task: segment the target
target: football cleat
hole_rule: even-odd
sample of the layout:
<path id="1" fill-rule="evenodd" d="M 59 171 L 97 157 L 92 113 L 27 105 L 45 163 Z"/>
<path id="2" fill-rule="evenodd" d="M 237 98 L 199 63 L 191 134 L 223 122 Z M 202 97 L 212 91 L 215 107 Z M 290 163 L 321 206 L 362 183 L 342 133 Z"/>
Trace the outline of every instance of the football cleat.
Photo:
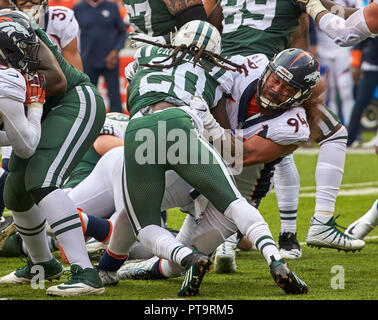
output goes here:
<path id="1" fill-rule="evenodd" d="M 356 239 L 361 239 L 361 240 L 370 232 L 376 227 L 365 220 L 361 217 L 346 228 L 345 234 Z"/>
<path id="2" fill-rule="evenodd" d="M 71 278 L 67 282 L 54 286 L 48 288 L 46 292 L 47 295 L 64 297 L 71 296 L 91 295 L 95 294 L 96 295 L 102 294 L 106 291 L 99 276 L 96 270 L 92 268 L 87 268 L 83 269 L 79 266 L 73 263 L 70 270 L 71 274 Z"/>
<path id="3" fill-rule="evenodd" d="M 95 270 L 97 271 L 102 283 L 104 286 L 109 285 L 114 285 L 118 284 L 119 280 L 117 273 L 117 271 L 106 271 L 98 268 L 100 267 L 96 266 L 95 265 Z"/>
<path id="4" fill-rule="evenodd" d="M 0 257 L 25 257 L 28 256 L 24 253 L 22 245 L 22 240 L 20 235 L 18 232 L 14 232 L 16 233 L 11 234 L 6 241 L 0 251 Z"/>
<path id="5" fill-rule="evenodd" d="M 302 254 L 301 248 L 296 236 L 298 234 L 289 232 L 283 232 L 285 233 L 280 233 L 279 238 L 278 244 L 279 246 L 279 252 L 282 258 L 287 259 L 297 259 L 301 258 Z"/>
<path id="6" fill-rule="evenodd" d="M 368 212 L 367 212 L 361 217 L 350 225 L 348 227 L 345 232 L 348 236 L 358 239 L 362 239 L 370 232 L 375 228 L 377 224 L 378 210 L 378 200 L 376 200 Z"/>
<path id="7" fill-rule="evenodd" d="M 177 296 L 194 296 L 199 294 L 199 289 L 204 276 L 205 276 L 208 271 L 209 273 L 212 263 L 209 257 L 201 253 L 197 252 L 193 252 L 183 259 L 182 264 L 186 270 L 182 284 Z"/>
<path id="8" fill-rule="evenodd" d="M 306 237 L 306 241 L 307 245 L 311 247 L 326 248 L 331 248 L 346 251 L 352 251 L 361 250 L 365 246 L 365 242 L 361 240 L 351 237 L 341 231 L 337 228 L 336 219 L 337 218 L 331 217 L 327 223 L 323 223 L 318 220 L 314 217 L 312 217 L 309 229 Z"/>
<path id="9" fill-rule="evenodd" d="M 108 245 L 93 239 L 87 241 L 86 246 L 90 259 L 96 259 L 96 260 L 100 259 L 100 258 L 106 249 Z"/>
<path id="10" fill-rule="evenodd" d="M 155 256 L 149 259 L 141 261 L 133 262 L 127 262 L 118 270 L 117 274 L 119 279 L 122 280 L 130 279 L 137 280 L 148 280 L 163 279 L 157 275 L 154 271 L 156 264 L 160 262 L 160 258 Z"/>
<path id="11" fill-rule="evenodd" d="M 2 249 L 6 242 L 9 237 L 16 232 L 16 226 L 13 221 L 13 217 L 11 216 L 0 216 L 0 250 Z"/>
<path id="12" fill-rule="evenodd" d="M 288 294 L 307 294 L 308 290 L 307 284 L 303 281 L 293 272 L 289 268 L 286 262 L 282 259 L 278 260 L 278 261 L 273 258 L 270 267 L 270 272 L 274 280 L 274 282 Z"/>
<path id="13" fill-rule="evenodd" d="M 63 272 L 63 266 L 54 258 L 47 262 L 36 263 L 36 264 L 32 263 L 30 259 L 28 258 L 27 264 L 19 269 L 1 278 L 0 279 L 0 283 L 7 284 L 22 284 L 31 283 L 32 277 L 36 276 L 36 272 L 33 272 L 33 266 L 42 266 L 44 270 L 45 274 L 44 276 L 45 280 L 50 280 L 59 279 Z"/>
<path id="14" fill-rule="evenodd" d="M 236 261 L 236 254 L 235 250 L 236 248 L 236 244 L 228 241 L 225 241 L 219 246 L 217 248 L 214 255 L 214 271 L 217 273 L 232 273 L 236 272 L 237 268 Z"/>

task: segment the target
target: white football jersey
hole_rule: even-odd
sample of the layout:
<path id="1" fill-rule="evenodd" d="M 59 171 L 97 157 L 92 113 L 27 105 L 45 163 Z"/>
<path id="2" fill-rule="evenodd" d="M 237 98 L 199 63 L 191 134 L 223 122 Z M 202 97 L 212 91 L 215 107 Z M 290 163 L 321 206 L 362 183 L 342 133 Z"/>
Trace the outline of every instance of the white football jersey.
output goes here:
<path id="1" fill-rule="evenodd" d="M 250 98 L 252 94 L 250 95 L 251 90 L 256 90 L 252 87 L 265 69 L 269 62 L 268 58 L 262 54 L 253 54 L 255 55 L 245 56 L 237 55 L 230 58 L 231 61 L 240 65 L 244 65 L 245 69 L 238 72 L 232 72 L 233 78 L 233 84 L 231 92 L 231 98 L 227 102 L 226 107 L 232 130 L 233 129 L 237 128 L 242 117 L 244 121 L 244 116 L 240 114 L 244 111 L 240 110 L 240 106 L 244 101 L 249 104 Z"/>
<path id="2" fill-rule="evenodd" d="M 5 67 L 0 65 L 0 98 L 10 98 L 19 102 L 24 103 L 26 95 L 26 83 L 24 78 L 20 72 L 12 68 Z"/>
<path id="3" fill-rule="evenodd" d="M 234 84 L 231 95 L 231 99 L 227 100 L 226 108 L 230 119 L 232 129 L 242 129 L 242 135 L 244 140 L 256 135 L 269 139 L 278 144 L 285 145 L 298 144 L 309 139 L 310 130 L 307 121 L 305 110 L 299 106 L 279 114 L 269 116 L 258 113 L 246 118 L 246 116 L 251 99 L 257 88 L 257 81 L 265 69 L 269 62 L 268 58 L 262 54 L 257 54 L 249 56 L 235 56 L 230 59 L 237 64 L 245 65 L 245 69 L 238 73 L 234 73 Z M 265 163 L 244 167 L 240 173 L 234 176 L 237 187 L 240 192 L 247 200 L 251 204 L 257 207 L 261 199 L 271 190 L 273 183 L 274 166 L 281 160 L 279 159 L 271 163 Z M 240 132 L 236 131 L 237 136 Z"/>
<path id="4" fill-rule="evenodd" d="M 54 6 L 49 8 L 47 15 L 47 20 L 42 23 L 41 27 L 48 35 L 51 41 L 61 50 L 69 43 L 75 38 L 79 36 L 79 26 L 74 14 L 73 10 L 63 6 Z"/>

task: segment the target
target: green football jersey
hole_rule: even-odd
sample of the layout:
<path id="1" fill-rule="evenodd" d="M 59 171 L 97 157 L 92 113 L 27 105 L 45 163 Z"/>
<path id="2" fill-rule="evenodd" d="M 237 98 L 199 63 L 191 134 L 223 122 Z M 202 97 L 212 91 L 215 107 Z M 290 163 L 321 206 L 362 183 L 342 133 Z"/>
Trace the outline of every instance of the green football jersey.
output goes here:
<path id="1" fill-rule="evenodd" d="M 162 48 L 155 46 L 146 46 L 141 48 L 136 52 L 135 57 L 139 67 L 134 77 L 129 86 L 128 103 L 128 109 L 131 117 L 142 108 L 161 101 L 170 101 L 170 99 L 178 100 L 184 104 L 188 105 L 193 96 L 198 96 L 203 98 L 211 108 L 216 106 L 223 93 L 230 91 L 233 83 L 232 71 L 226 70 L 207 61 L 204 61 L 211 71 L 207 71 L 198 64 L 194 65 L 193 58 L 190 54 L 187 54 L 179 65 L 172 67 L 162 69 L 143 66 L 141 64 L 150 64 L 159 63 L 172 54 L 173 49 Z M 161 64 L 168 65 L 172 63 L 171 58 Z"/>
<path id="2" fill-rule="evenodd" d="M 62 55 L 59 51 L 56 45 L 52 43 L 45 32 L 38 26 L 34 24 L 33 26 L 38 36 L 47 46 L 51 50 L 58 62 L 66 78 L 67 82 L 67 90 L 66 92 L 74 88 L 75 86 L 90 83 L 89 77 L 84 73 L 74 67 L 64 59 Z M 58 96 L 46 97 L 46 102 L 43 109 L 50 109 L 55 106 L 58 102 L 63 96 L 62 94 Z"/>
<path id="3" fill-rule="evenodd" d="M 171 32 L 175 31 L 175 27 L 177 24 L 176 18 L 169 12 L 165 4 L 160 0 L 123 0 L 126 7 L 127 12 L 130 18 L 130 23 L 134 28 L 136 32 L 141 32 L 152 36 L 156 36 L 165 35 Z"/>
<path id="4" fill-rule="evenodd" d="M 223 13 L 222 50 L 223 55 L 230 56 L 238 54 L 246 56 L 257 53 L 262 53 L 271 58 L 277 53 L 289 47 L 290 34 L 295 31 L 299 24 L 299 19 L 301 12 L 294 6 L 290 0 L 221 0 L 221 4 Z"/>

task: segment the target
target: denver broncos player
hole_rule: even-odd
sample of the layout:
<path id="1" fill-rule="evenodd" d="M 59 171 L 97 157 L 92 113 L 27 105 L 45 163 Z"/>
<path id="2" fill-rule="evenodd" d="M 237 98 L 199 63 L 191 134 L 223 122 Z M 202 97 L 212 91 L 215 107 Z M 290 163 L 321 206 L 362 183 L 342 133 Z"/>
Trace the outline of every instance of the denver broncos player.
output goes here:
<path id="1" fill-rule="evenodd" d="M 347 136 L 347 130 L 336 117 L 323 104 L 317 106 L 321 115 L 311 129 L 311 138 L 320 145 L 317 167 L 315 176 L 317 188 L 315 211 L 306 237 L 307 244 L 311 246 L 326 247 L 344 250 L 356 250 L 361 249 L 361 244 L 356 243 L 337 228 L 334 216 L 334 212 L 337 194 L 340 187 L 344 168 Z M 220 14 L 213 16 L 222 18 L 222 47 L 224 44 L 224 53 L 230 56 L 239 54 L 241 51 L 243 55 L 258 53 L 257 49 L 262 50 L 269 57 L 275 56 L 279 47 L 283 50 L 289 46 L 289 37 L 301 14 L 302 10 L 290 1 L 271 1 L 264 3 L 257 3 L 252 1 L 236 0 L 236 5 L 232 5 L 227 1 L 223 0 L 218 2 L 214 10 L 220 10 Z M 293 160 L 288 157 L 293 165 L 283 166 L 281 162 L 275 175 L 279 174 L 275 179 L 277 197 L 283 208 L 279 205 L 281 213 L 281 225 L 285 220 L 285 216 L 289 219 L 296 219 L 296 208 L 298 203 L 299 179 Z M 305 1 L 309 3 L 305 9 L 308 14 L 315 18 L 325 9 L 323 5 L 315 0 Z M 288 257 L 295 258 L 300 257 L 299 245 L 297 240 L 297 250 L 287 250 Z M 292 27 L 290 28 L 282 27 L 283 25 Z M 238 8 L 246 9 L 238 11 Z"/>
<path id="2" fill-rule="evenodd" d="M 57 45 L 64 58 L 79 70 L 83 71 L 82 62 L 78 48 L 79 30 L 79 26 L 72 10 L 63 6 L 59 6 L 49 7 L 48 0 L 9 0 L 9 5 L 12 10 L 18 10 L 22 11 L 29 16 L 31 20 L 39 25 L 47 34 L 52 42 Z"/>

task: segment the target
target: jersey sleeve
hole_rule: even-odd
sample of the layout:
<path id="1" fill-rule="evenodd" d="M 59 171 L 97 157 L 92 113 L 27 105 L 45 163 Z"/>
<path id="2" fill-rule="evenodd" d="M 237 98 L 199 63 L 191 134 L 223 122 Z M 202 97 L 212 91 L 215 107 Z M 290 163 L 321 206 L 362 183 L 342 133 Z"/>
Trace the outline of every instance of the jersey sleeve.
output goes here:
<path id="1" fill-rule="evenodd" d="M 72 10 L 65 7 L 58 6 L 56 7 L 50 7 L 49 14 L 49 20 L 47 33 L 59 39 L 62 49 L 63 48 L 79 35 L 79 26 L 77 21 Z"/>
<path id="2" fill-rule="evenodd" d="M 237 55 L 232 57 L 231 61 L 243 67 L 234 72 L 233 73 L 233 85 L 231 93 L 232 99 L 236 101 L 239 101 L 244 92 L 249 85 L 254 81 L 258 79 L 265 69 L 269 62 L 268 58 L 262 54 L 256 54 L 248 56 L 243 56 Z"/>
<path id="3" fill-rule="evenodd" d="M 26 95 L 26 83 L 24 78 L 21 73 L 14 69 L 0 66 L 0 98 L 9 98 L 15 100 L 19 102 L 24 103 Z"/>
<path id="4" fill-rule="evenodd" d="M 276 143 L 282 145 L 300 144 L 300 143 L 309 140 L 310 131 L 309 126 L 307 122 L 305 111 L 303 108 L 295 108 L 286 112 L 277 119 L 275 121 L 271 121 L 262 128 L 258 135 L 271 140 Z"/>

